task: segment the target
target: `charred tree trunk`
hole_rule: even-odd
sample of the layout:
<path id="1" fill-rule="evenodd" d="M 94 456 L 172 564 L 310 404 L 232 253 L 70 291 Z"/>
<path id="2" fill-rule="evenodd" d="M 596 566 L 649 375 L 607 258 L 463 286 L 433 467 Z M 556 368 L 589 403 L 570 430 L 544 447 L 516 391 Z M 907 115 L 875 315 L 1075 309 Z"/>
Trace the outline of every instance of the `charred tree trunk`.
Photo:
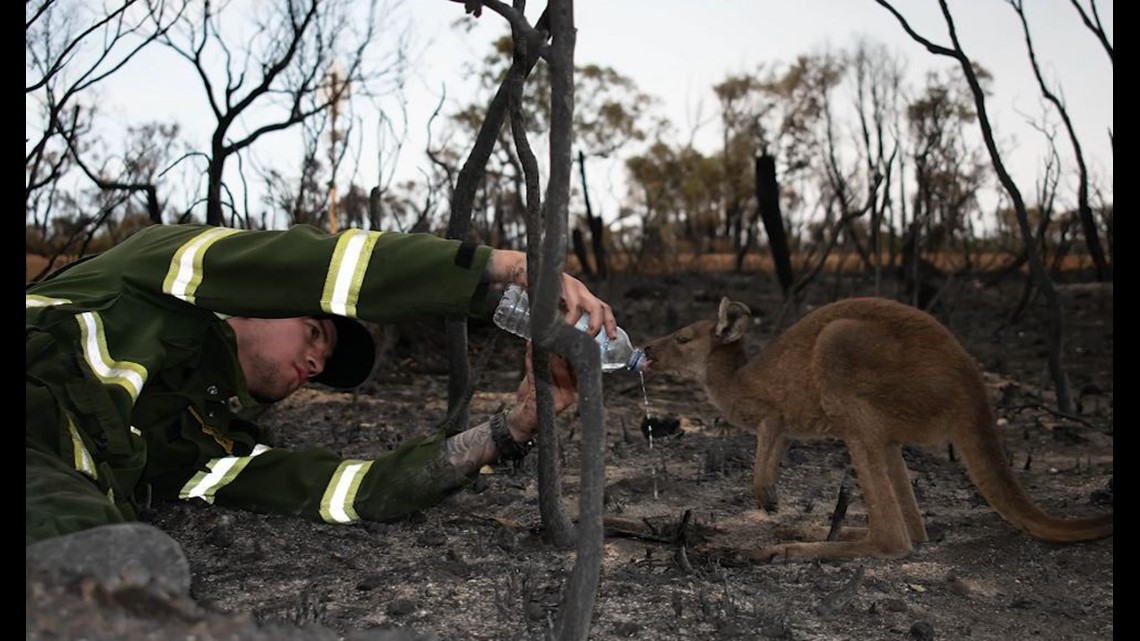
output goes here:
<path id="1" fill-rule="evenodd" d="M 539 421 L 538 474 L 539 506 L 545 539 L 559 548 L 569 548 L 575 543 L 574 526 L 561 505 L 561 468 L 559 464 L 559 439 L 556 431 L 552 392 L 548 373 L 549 355 L 546 348 L 536 342 L 533 345 L 533 369 L 536 380 L 536 406 Z M 541 264 L 544 231 L 539 171 L 538 164 L 527 138 L 522 106 L 525 76 L 521 74 L 509 75 L 509 108 L 512 136 L 524 178 L 528 275 L 532 285 L 544 269 Z M 533 45 L 515 28 L 512 33 L 516 43 L 515 55 L 525 69 L 530 69 L 537 58 Z M 543 24 L 549 15 L 545 12 L 538 23 Z"/>
<path id="2" fill-rule="evenodd" d="M 216 226 L 224 225 L 224 216 L 222 204 L 222 175 L 224 167 L 224 152 L 219 144 L 214 144 L 213 153 L 207 171 L 206 224 Z"/>
<path id="3" fill-rule="evenodd" d="M 551 83 L 550 173 L 545 206 L 542 268 L 534 302 L 535 344 L 567 356 L 578 378 L 579 411 L 582 428 L 579 509 L 575 562 L 563 590 L 556 632 L 561 641 L 584 641 L 588 638 L 600 574 L 603 538 L 602 506 L 606 448 L 600 356 L 594 339 L 561 321 L 558 300 L 566 246 L 569 191 L 573 168 L 572 135 L 574 100 L 574 54 L 576 35 L 573 0 L 551 0 L 549 6 L 552 39 L 548 59 Z"/>
<path id="4" fill-rule="evenodd" d="M 598 279 L 605 280 L 608 276 L 608 269 L 604 241 L 604 228 L 602 218 L 593 214 L 588 190 L 585 169 L 585 157 L 583 152 L 579 151 L 578 159 L 580 176 L 586 211 L 586 219 L 591 237 L 591 243 L 594 259 L 594 269 L 583 272 L 592 280 Z M 579 239 L 581 235 L 576 229 L 574 238 Z M 577 252 L 577 242 L 574 248 Z"/>
<path id="5" fill-rule="evenodd" d="M 756 158 L 755 166 L 755 181 L 759 215 L 764 225 L 769 241 L 769 246 L 778 280 L 786 300 L 794 280 L 786 234 L 779 202 L 779 189 L 776 177 L 775 160 L 773 156 L 763 155 Z"/>
<path id="6" fill-rule="evenodd" d="M 934 264 L 922 256 L 921 245 L 921 221 L 915 220 L 904 235 L 901 250 L 901 263 L 898 269 L 898 274 L 902 292 L 907 303 L 920 309 L 929 310 L 937 295 L 941 290 L 946 280 L 946 274 Z"/>
<path id="7" fill-rule="evenodd" d="M 572 248 L 580 266 L 582 272 L 586 279 L 592 281 L 596 281 L 596 276 L 590 261 L 581 230 L 576 228 L 571 233 L 571 240 Z"/>
<path id="8" fill-rule="evenodd" d="M 537 61 L 537 55 L 526 61 L 516 59 L 508 73 L 507 79 L 501 84 L 491 102 L 470 154 L 458 174 L 450 206 L 450 216 L 446 237 L 456 239 L 465 239 L 470 228 L 472 209 L 476 193 L 482 181 L 488 160 L 494 149 L 499 132 L 507 116 L 509 100 L 509 82 L 512 74 L 527 77 Z M 471 386 L 471 375 L 468 354 L 467 322 L 465 318 L 449 318 L 444 322 L 448 346 L 449 377 L 448 392 L 448 416 L 452 418 L 452 426 L 465 426 L 469 421 L 468 397 Z"/>

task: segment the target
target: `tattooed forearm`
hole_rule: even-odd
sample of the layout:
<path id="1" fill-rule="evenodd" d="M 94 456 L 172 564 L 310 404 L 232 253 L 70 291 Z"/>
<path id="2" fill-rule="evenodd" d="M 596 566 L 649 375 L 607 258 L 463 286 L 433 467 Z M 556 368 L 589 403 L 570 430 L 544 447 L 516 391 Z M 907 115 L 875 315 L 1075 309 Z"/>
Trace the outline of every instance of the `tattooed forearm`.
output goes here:
<path id="1" fill-rule="evenodd" d="M 526 254 L 522 252 L 511 250 L 502 250 L 496 249 L 492 251 L 484 271 L 483 279 L 492 283 L 507 284 L 517 284 L 525 287 L 527 283 L 526 275 L 527 271 Z"/>
<path id="2" fill-rule="evenodd" d="M 510 271 L 508 278 L 508 282 L 509 282 L 525 286 L 527 283 L 527 266 L 525 261 L 514 266 Z"/>
<path id="3" fill-rule="evenodd" d="M 464 475 L 470 475 L 495 459 L 496 451 L 490 434 L 490 423 L 486 422 L 458 434 L 447 439 L 443 449 L 443 455 L 458 472 Z"/>

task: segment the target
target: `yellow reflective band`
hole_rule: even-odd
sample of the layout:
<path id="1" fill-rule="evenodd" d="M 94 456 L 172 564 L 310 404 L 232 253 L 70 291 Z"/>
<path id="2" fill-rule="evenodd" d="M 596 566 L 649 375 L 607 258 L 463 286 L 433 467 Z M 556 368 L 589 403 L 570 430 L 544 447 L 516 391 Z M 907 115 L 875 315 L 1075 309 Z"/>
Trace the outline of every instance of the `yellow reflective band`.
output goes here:
<path id="1" fill-rule="evenodd" d="M 129 395 L 133 401 L 137 399 L 148 376 L 146 368 L 137 363 L 126 361 L 115 361 L 109 354 L 101 316 L 94 312 L 87 312 L 75 316 L 80 327 L 84 358 L 93 372 L 104 384 L 121 386 Z"/>
<path id="2" fill-rule="evenodd" d="M 329 523 L 351 523 L 361 520 L 354 508 L 354 502 L 361 483 L 372 465 L 372 461 L 354 460 L 346 460 L 340 464 L 331 479 L 321 500 L 320 515 L 323 520 Z"/>
<path id="3" fill-rule="evenodd" d="M 234 481 L 237 477 L 254 458 L 271 449 L 268 445 L 257 444 L 249 456 L 239 457 L 226 457 L 210 460 L 207 465 L 209 471 L 196 473 L 183 487 L 179 493 L 179 498 L 186 500 L 193 498 L 200 498 L 212 504 L 217 491 Z"/>
<path id="4" fill-rule="evenodd" d="M 68 299 L 58 298 L 54 298 L 38 295 L 32 295 L 26 294 L 26 308 L 55 306 L 57 305 L 68 304 L 72 301 Z"/>
<path id="5" fill-rule="evenodd" d="M 371 256 L 380 232 L 357 230 L 344 231 L 337 243 L 328 271 L 322 295 L 321 305 L 323 310 L 328 313 L 355 318 L 359 294 Z"/>
<path id="6" fill-rule="evenodd" d="M 195 294 L 203 278 L 202 264 L 204 255 L 212 244 L 223 238 L 239 232 L 240 230 L 228 228 L 213 228 L 199 234 L 176 251 L 173 257 L 163 284 L 163 292 L 193 304 Z"/>
<path id="7" fill-rule="evenodd" d="M 73 458 L 75 469 L 81 473 L 86 475 L 93 479 L 98 480 L 98 474 L 92 456 L 85 446 L 79 433 L 70 416 L 67 416 L 67 422 L 73 449 Z"/>

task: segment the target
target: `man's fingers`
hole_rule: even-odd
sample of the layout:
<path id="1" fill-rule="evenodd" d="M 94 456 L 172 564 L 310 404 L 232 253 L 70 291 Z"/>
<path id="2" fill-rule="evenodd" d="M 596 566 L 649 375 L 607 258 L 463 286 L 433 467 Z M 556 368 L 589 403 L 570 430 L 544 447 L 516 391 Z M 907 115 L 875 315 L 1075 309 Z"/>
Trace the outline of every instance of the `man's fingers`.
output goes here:
<path id="1" fill-rule="evenodd" d="M 564 279 L 562 294 L 562 304 L 564 315 L 564 320 L 567 324 L 574 325 L 578 322 L 583 313 L 589 313 L 584 309 L 582 299 L 578 290 L 578 282 L 567 275 Z M 589 320 L 588 332 L 595 324 L 594 319 L 592 316 Z"/>
<path id="2" fill-rule="evenodd" d="M 599 299 L 593 299 L 596 301 L 593 308 L 587 308 L 587 311 L 590 315 L 591 335 L 595 335 L 604 328 L 608 337 L 615 338 L 617 326 L 611 307 Z M 596 321 L 597 328 L 594 327 Z"/>
<path id="3" fill-rule="evenodd" d="M 616 336 L 617 325 L 611 307 L 606 303 L 592 294 L 584 284 L 571 276 L 564 274 L 562 296 L 565 312 L 564 317 L 567 323 L 576 324 L 582 313 L 590 315 L 586 331 L 592 336 L 597 335 L 599 331 L 605 330 L 608 337 L 612 338 Z"/>

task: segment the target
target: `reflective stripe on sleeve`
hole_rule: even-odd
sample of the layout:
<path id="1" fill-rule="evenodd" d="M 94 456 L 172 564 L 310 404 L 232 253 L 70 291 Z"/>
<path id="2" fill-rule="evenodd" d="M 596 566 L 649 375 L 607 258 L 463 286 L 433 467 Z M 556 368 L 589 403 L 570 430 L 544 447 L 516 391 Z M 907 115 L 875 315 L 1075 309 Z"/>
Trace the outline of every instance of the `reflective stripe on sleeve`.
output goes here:
<path id="1" fill-rule="evenodd" d="M 343 232 L 337 243 L 327 274 L 321 302 L 322 309 L 328 313 L 355 318 L 357 302 L 366 271 L 370 263 L 373 250 L 381 232 L 374 231 L 348 230 Z"/>
<path id="2" fill-rule="evenodd" d="M 204 231 L 182 246 L 175 252 L 163 283 L 163 292 L 190 303 L 194 303 L 195 293 L 202 281 L 203 275 L 202 268 L 204 253 L 216 242 L 241 230 L 217 227 Z"/>
<path id="3" fill-rule="evenodd" d="M 26 308 L 39 307 L 44 307 L 68 304 L 71 302 L 69 299 L 55 298 L 40 295 L 26 294 Z"/>
<path id="4" fill-rule="evenodd" d="M 257 444 L 249 456 L 237 457 L 226 457 L 213 459 L 207 463 L 208 472 L 198 472 L 182 488 L 179 493 L 179 498 L 186 500 L 193 498 L 201 498 L 212 505 L 216 492 L 220 489 L 231 483 L 255 457 L 271 449 L 268 445 Z"/>
<path id="5" fill-rule="evenodd" d="M 320 515 L 323 520 L 329 523 L 351 523 L 361 520 L 354 508 L 354 501 L 362 481 L 372 465 L 372 461 L 354 460 L 346 460 L 340 464 L 330 480 L 321 501 Z"/>
<path id="6" fill-rule="evenodd" d="M 70 416 L 67 416 L 67 422 L 73 450 L 73 460 L 75 469 L 81 473 L 93 479 L 97 480 L 98 476 L 96 468 L 92 457 L 85 445 L 75 425 Z"/>
<path id="7" fill-rule="evenodd" d="M 115 361 L 109 353 L 101 317 L 96 312 L 86 312 L 75 316 L 81 330 L 81 343 L 85 360 L 92 371 L 104 384 L 121 386 L 129 395 L 132 401 L 137 400 L 148 376 L 146 368 L 140 364 L 128 361 Z"/>

